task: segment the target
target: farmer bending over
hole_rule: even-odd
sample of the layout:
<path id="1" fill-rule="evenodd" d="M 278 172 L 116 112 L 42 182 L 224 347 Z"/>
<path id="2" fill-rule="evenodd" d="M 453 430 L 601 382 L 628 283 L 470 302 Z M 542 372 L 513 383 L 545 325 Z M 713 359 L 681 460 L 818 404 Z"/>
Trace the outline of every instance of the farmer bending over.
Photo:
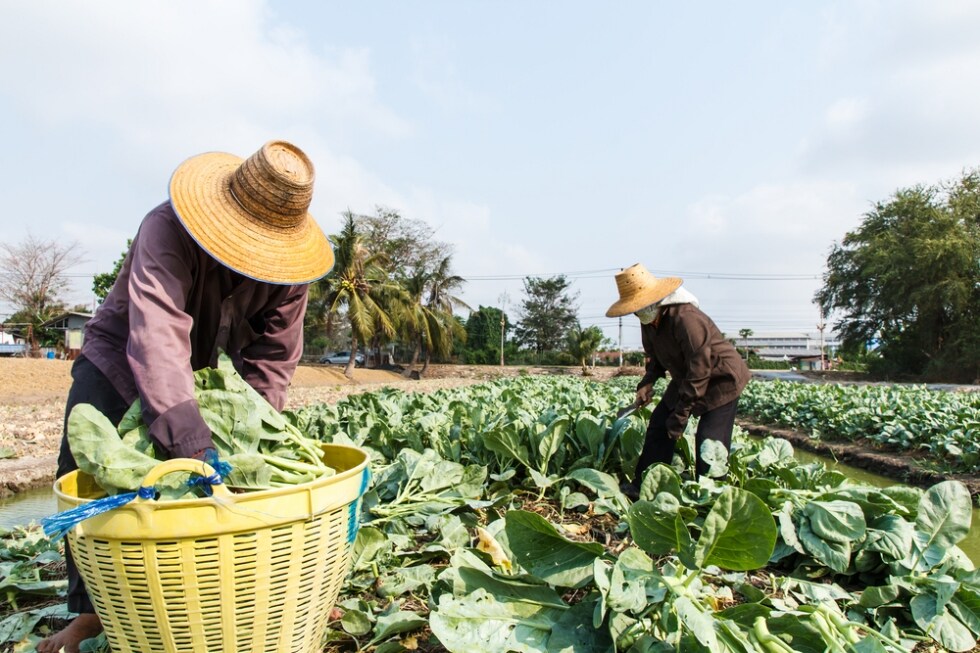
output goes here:
<path id="1" fill-rule="evenodd" d="M 326 275 L 335 260 L 329 243 L 309 212 L 315 174 L 309 158 L 295 146 L 280 141 L 268 143 L 247 160 L 225 153 L 207 153 L 190 158 L 175 170 L 169 184 L 169 200 L 151 210 L 142 222 L 110 293 L 86 326 L 84 345 L 72 368 L 73 383 L 67 400 L 66 419 L 76 404 L 91 403 L 117 425 L 133 401 L 139 398 L 153 444 L 169 457 L 203 458 L 212 445 L 211 433 L 200 415 L 194 393 L 194 370 L 216 366 L 219 349 L 228 353 L 240 375 L 278 410 L 284 408 L 287 388 L 302 353 L 302 330 L 309 283 Z M 66 546 L 69 611 L 80 614 L 65 629 L 38 644 L 40 653 L 77 652 L 81 641 L 99 634 L 103 628 Z M 56 474 L 60 477 L 78 468 L 64 436 Z"/>
<path id="2" fill-rule="evenodd" d="M 605 314 L 609 317 L 619 317 L 633 312 L 640 320 L 643 348 L 647 358 L 646 371 L 636 390 L 636 406 L 646 406 L 651 400 L 654 383 L 669 372 L 671 380 L 651 416 L 643 448 L 636 468 L 633 482 L 622 484 L 623 493 L 636 500 L 644 472 L 655 463 L 671 463 L 676 441 L 683 435 L 691 415 L 700 417 L 696 434 L 696 473 L 702 476 L 708 469 L 701 456 L 701 445 L 706 440 L 716 440 L 729 449 L 738 399 L 750 377 L 750 372 L 732 344 L 727 340 L 708 316 L 698 308 L 698 300 L 680 285 L 684 282 L 679 278 L 656 278 L 642 264 L 635 264 L 615 276 L 620 297 Z"/>

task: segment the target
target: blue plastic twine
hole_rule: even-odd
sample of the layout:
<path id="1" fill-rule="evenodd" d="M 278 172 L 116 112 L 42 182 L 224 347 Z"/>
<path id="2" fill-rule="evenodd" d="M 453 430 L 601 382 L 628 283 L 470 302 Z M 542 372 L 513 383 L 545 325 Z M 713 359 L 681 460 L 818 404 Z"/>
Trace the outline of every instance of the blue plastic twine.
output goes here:
<path id="1" fill-rule="evenodd" d="M 157 492 L 154 486 L 141 486 L 137 491 L 115 495 L 91 501 L 42 519 L 41 524 L 45 535 L 52 540 L 60 539 L 75 526 L 85 520 L 127 504 L 138 497 L 147 500 L 156 498 Z M 232 471 L 232 467 L 228 462 L 219 460 L 215 450 L 209 450 L 205 461 L 216 470 L 215 474 L 204 476 L 197 476 L 190 479 L 186 483 L 189 487 L 202 486 L 207 496 L 212 494 L 211 486 L 223 483 L 223 476 L 227 476 Z"/>
<path id="2" fill-rule="evenodd" d="M 370 481 L 371 474 L 369 468 L 365 467 L 362 476 L 359 493 L 357 499 L 350 504 L 348 509 L 349 515 L 347 540 L 348 544 L 354 543 L 359 527 L 359 510 L 360 500 L 366 491 Z"/>

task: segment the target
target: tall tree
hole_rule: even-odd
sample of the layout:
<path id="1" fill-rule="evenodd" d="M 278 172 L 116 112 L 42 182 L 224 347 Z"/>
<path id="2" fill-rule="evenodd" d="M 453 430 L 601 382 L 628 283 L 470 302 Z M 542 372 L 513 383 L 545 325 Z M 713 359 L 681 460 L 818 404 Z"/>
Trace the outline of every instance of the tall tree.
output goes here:
<path id="1" fill-rule="evenodd" d="M 588 375 L 588 359 L 592 357 L 598 350 L 604 339 L 604 335 L 601 329 L 597 326 L 591 326 L 583 329 L 581 326 L 576 324 L 569 332 L 567 338 L 567 344 L 569 353 L 579 362 L 582 368 L 583 375 Z"/>
<path id="2" fill-rule="evenodd" d="M 454 307 L 469 308 L 464 301 L 453 293 L 465 282 L 463 278 L 451 273 L 451 258 L 447 255 L 430 270 L 419 267 L 409 276 L 401 281 L 410 300 L 402 314 L 402 325 L 407 341 L 413 343 L 413 355 L 405 375 L 410 375 L 418 361 L 420 354 L 424 356 L 423 366 L 418 375 L 423 376 L 427 370 L 433 354 L 446 357 L 451 353 L 454 341 L 465 338 L 466 334 L 454 315 Z"/>
<path id="3" fill-rule="evenodd" d="M 499 362 L 502 342 L 501 325 L 501 320 L 505 321 L 502 329 L 504 330 L 503 338 L 506 338 L 506 334 L 512 327 L 510 320 L 499 308 L 480 306 L 476 311 L 472 311 L 466 321 L 466 344 L 463 352 L 464 362 L 472 364 L 495 364 Z"/>
<path id="4" fill-rule="evenodd" d="M 62 245 L 54 241 L 39 240 L 30 234 L 19 246 L 0 242 L 0 297 L 12 305 L 19 320 L 23 320 L 25 324 L 24 334 L 32 355 L 38 355 L 39 349 L 38 333 L 43 323 L 57 315 L 65 307 L 60 295 L 70 286 L 66 271 L 83 260 L 75 244 Z"/>
<path id="5" fill-rule="evenodd" d="M 743 341 L 747 341 L 754 334 L 754 331 L 750 328 L 743 328 L 738 331 L 740 337 Z M 748 343 L 749 342 L 745 342 L 745 353 L 746 361 L 748 361 L 750 357 L 750 349 Z"/>
<path id="6" fill-rule="evenodd" d="M 563 274 L 548 278 L 528 277 L 524 279 L 524 287 L 525 297 L 522 302 L 520 312 L 520 321 L 515 331 L 518 341 L 539 354 L 543 352 L 559 350 L 564 346 L 568 332 L 578 324 L 576 314 L 578 293 L 571 294 L 570 283 Z"/>
<path id="7" fill-rule="evenodd" d="M 385 257 L 387 269 L 396 278 L 408 277 L 418 269 L 430 271 L 436 268 L 441 260 L 451 255 L 452 249 L 450 245 L 434 239 L 435 229 L 423 221 L 405 217 L 395 210 L 378 206 L 373 216 L 363 215 L 354 216 L 358 232 L 362 235 L 363 242 L 369 250 Z"/>
<path id="8" fill-rule="evenodd" d="M 342 310 L 351 328 L 351 349 L 350 358 L 345 369 L 345 376 L 352 378 L 358 344 L 369 342 L 376 331 L 380 330 L 389 335 L 394 333 L 394 323 L 379 299 L 389 290 L 392 284 L 382 264 L 383 257 L 371 253 L 364 243 L 356 227 L 354 216 L 348 211 L 340 233 L 332 237 L 335 247 L 335 266 L 329 275 L 317 283 L 322 285 L 316 294 L 317 302 L 313 309 L 338 316 Z"/>
<path id="9" fill-rule="evenodd" d="M 980 225 L 980 181 L 977 170 L 967 173 L 959 180 L 931 187 L 921 186 L 900 190 L 866 214 L 860 228 L 846 234 L 842 242 L 834 246 L 828 258 L 823 287 L 815 296 L 824 312 L 838 311 L 841 316 L 836 325 L 846 345 L 878 342 L 883 372 L 921 374 L 954 379 L 972 380 L 980 375 L 977 344 L 980 340 Z"/>

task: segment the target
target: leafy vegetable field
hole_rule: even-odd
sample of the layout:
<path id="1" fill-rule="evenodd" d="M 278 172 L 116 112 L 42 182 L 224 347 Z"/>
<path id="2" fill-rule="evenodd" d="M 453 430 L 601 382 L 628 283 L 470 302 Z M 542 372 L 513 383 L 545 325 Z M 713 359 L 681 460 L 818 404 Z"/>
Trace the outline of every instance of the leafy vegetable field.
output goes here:
<path id="1" fill-rule="evenodd" d="M 714 478 L 693 479 L 690 432 L 682 442 L 673 466 L 653 467 L 643 480 L 640 501 L 630 502 L 619 490 L 619 480 L 632 469 L 641 445 L 648 411 L 615 421 L 616 409 L 631 401 L 635 379 L 600 384 L 567 377 L 526 377 L 422 395 L 388 391 L 352 396 L 337 404 L 313 406 L 289 417 L 302 432 L 326 441 L 355 444 L 371 451 L 373 482 L 363 501 L 353 569 L 333 616 L 324 650 L 587 652 L 621 651 L 854 652 L 974 650 L 980 631 L 980 574 L 957 546 L 971 526 L 971 497 L 961 484 L 947 481 L 927 490 L 898 486 L 882 489 L 856 484 L 818 463 L 799 464 L 784 440 L 753 441 L 737 434 L 730 458 L 717 448 L 704 451 Z M 44 625 L 43 609 L 51 550 L 31 532 L 3 539 L 0 585 L 6 592 L 0 642 L 22 641 Z M 30 594 L 34 582 L 45 589 L 39 599 Z"/>
<path id="2" fill-rule="evenodd" d="M 758 419 L 804 431 L 827 440 L 866 440 L 889 449 L 913 452 L 932 464 L 955 472 L 980 473 L 980 393 L 930 391 L 924 387 L 812 384 L 779 381 L 763 382 L 752 381 L 739 401 L 739 412 Z"/>

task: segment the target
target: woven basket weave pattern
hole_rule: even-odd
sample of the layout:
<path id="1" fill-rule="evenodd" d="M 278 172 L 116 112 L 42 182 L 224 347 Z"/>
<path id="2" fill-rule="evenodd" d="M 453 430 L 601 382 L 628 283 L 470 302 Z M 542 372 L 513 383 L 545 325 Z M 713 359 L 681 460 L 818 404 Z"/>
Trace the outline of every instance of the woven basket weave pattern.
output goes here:
<path id="1" fill-rule="evenodd" d="M 330 450 L 353 449 L 362 459 L 341 450 L 351 468 L 337 476 L 338 483 L 315 481 L 316 490 L 298 486 L 295 493 L 277 491 L 270 501 L 256 500 L 260 508 L 251 509 L 237 502 L 230 508 L 218 508 L 214 536 L 201 536 L 200 515 L 165 506 L 172 516 L 153 514 L 152 505 L 137 506 L 127 514 L 126 506 L 83 523 L 67 534 L 72 553 L 115 653 L 203 653 L 274 652 L 313 653 L 319 651 L 327 620 L 350 566 L 359 497 L 366 483 L 366 455 L 351 447 L 324 444 L 328 464 L 334 463 Z M 316 508 L 326 500 L 329 508 L 312 517 L 277 519 L 266 511 L 284 512 L 293 515 Z M 74 471 L 55 485 L 63 504 L 71 491 Z"/>

